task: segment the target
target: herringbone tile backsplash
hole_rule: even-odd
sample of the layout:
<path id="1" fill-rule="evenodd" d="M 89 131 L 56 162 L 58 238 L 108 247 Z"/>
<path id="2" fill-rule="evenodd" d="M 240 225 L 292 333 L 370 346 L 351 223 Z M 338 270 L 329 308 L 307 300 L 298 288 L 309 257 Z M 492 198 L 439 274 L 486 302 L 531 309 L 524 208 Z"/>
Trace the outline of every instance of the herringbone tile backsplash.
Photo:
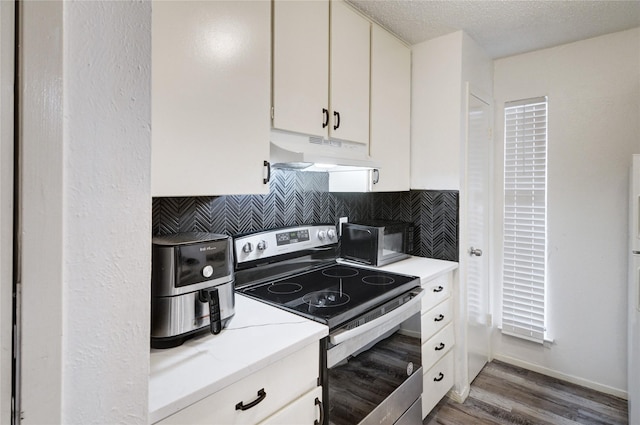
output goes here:
<path id="1" fill-rule="evenodd" d="M 348 216 L 350 221 L 373 218 L 405 221 L 414 223 L 414 255 L 454 261 L 458 261 L 458 191 L 418 191 L 383 193 L 328 193 L 328 174 L 277 170 L 273 170 L 269 194 L 233 196 L 173 198 L 154 198 L 152 214 L 153 235 L 161 235 L 192 231 L 214 232 L 232 235 L 264 229 L 311 223 L 337 223 L 339 217 Z"/>

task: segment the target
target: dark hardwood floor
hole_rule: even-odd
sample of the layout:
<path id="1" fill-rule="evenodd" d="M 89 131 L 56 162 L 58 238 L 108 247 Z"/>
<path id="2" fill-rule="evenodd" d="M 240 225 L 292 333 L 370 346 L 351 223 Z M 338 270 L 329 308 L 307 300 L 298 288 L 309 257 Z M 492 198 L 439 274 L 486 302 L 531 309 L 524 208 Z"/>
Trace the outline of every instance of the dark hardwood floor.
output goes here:
<path id="1" fill-rule="evenodd" d="M 569 383 L 497 361 L 494 361 L 486 365 L 472 384 L 469 397 L 463 404 L 457 403 L 445 397 L 424 421 L 422 425 L 504 425 L 508 424 L 527 425 L 558 425 L 627 424 L 627 401 L 622 399 Z"/>

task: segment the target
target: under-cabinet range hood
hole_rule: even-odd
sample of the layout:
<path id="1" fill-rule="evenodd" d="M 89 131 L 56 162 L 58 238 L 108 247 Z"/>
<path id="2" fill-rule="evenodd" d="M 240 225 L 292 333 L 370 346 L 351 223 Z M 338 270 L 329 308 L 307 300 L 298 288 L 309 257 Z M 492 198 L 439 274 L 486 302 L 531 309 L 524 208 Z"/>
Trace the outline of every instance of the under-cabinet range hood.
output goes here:
<path id="1" fill-rule="evenodd" d="M 271 130 L 270 159 L 272 168 L 291 169 L 303 171 L 328 172 L 363 171 L 377 169 L 379 165 L 372 161 L 368 154 L 368 144 L 350 142 L 333 139 L 326 139 L 316 136 L 311 136 L 277 130 Z"/>

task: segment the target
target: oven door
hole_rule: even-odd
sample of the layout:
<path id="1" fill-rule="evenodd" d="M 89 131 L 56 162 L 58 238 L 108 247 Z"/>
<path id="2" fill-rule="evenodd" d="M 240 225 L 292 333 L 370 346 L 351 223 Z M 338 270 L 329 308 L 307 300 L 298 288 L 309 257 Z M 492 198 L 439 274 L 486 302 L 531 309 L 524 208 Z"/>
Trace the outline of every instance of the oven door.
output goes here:
<path id="1" fill-rule="evenodd" d="M 328 338 L 323 388 L 325 392 L 325 419 L 325 424 L 342 425 L 369 424 L 413 424 L 421 422 L 422 369 L 421 364 L 420 307 L 423 292 L 420 288 L 402 296 L 411 295 L 411 299 L 398 307 L 379 317 L 353 329 L 344 329 L 332 330 Z"/>

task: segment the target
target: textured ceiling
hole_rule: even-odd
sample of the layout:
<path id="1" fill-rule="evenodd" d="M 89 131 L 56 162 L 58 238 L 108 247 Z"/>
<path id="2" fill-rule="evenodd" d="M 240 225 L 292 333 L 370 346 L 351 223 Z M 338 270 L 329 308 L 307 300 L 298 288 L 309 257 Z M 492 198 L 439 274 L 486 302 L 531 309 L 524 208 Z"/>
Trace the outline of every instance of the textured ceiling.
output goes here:
<path id="1" fill-rule="evenodd" d="M 615 1 L 607 0 L 452 0 L 346 0 L 351 4 L 408 43 L 414 44 L 459 30 L 463 30 L 482 46 L 490 58 L 498 58 L 554 46 L 640 26 L 640 0 Z"/>

